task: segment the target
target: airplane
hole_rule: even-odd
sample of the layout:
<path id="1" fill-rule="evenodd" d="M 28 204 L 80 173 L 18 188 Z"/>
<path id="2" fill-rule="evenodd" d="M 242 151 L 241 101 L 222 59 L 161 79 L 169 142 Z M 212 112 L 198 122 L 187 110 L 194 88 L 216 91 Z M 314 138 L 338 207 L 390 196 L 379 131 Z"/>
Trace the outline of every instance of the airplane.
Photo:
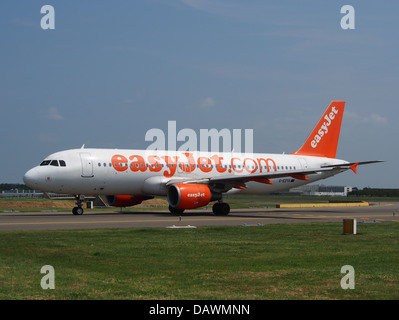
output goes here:
<path id="1" fill-rule="evenodd" d="M 103 195 L 110 206 L 119 207 L 127 207 L 136 205 L 156 196 L 166 196 L 169 204 L 169 212 L 181 215 L 185 210 L 203 207 L 214 201 L 212 210 L 215 215 L 228 215 L 231 207 L 222 199 L 225 194 L 265 194 L 285 190 L 307 184 L 336 175 L 350 169 L 356 174 L 358 165 L 382 162 L 378 161 L 349 162 L 335 158 L 337 149 L 345 103 L 345 101 L 332 101 L 315 127 L 301 148 L 290 154 L 276 154 L 221 152 L 109 149 L 86 148 L 74 149 L 54 153 L 47 157 L 37 166 L 26 172 L 23 179 L 28 187 L 46 192 L 69 194 L 75 195 L 76 205 L 71 212 L 76 215 L 81 215 L 84 211 L 82 206 L 85 201 L 85 195 L 96 196 Z"/>

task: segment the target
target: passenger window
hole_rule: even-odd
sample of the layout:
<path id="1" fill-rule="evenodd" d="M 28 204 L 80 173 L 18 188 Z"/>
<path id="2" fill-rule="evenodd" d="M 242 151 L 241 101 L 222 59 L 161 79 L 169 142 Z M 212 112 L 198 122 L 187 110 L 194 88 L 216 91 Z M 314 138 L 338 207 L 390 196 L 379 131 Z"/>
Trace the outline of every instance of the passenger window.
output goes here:
<path id="1" fill-rule="evenodd" d="M 52 166 L 58 166 L 58 161 L 56 160 L 52 160 L 50 164 Z"/>
<path id="2" fill-rule="evenodd" d="M 59 162 L 60 166 L 65 167 L 66 167 L 66 164 L 64 160 L 59 160 Z"/>

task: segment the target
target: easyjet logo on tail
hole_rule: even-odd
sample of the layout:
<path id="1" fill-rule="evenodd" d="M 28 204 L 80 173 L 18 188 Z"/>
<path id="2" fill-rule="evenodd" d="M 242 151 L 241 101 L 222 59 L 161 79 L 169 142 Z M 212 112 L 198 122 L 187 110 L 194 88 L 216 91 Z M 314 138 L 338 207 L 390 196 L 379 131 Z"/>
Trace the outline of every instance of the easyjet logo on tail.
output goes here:
<path id="1" fill-rule="evenodd" d="M 300 149 L 292 154 L 296 155 L 313 156 L 335 158 L 337 149 L 345 103 L 345 101 L 339 101 L 333 100 L 327 108 L 309 136 L 306 141 Z"/>
<path id="2" fill-rule="evenodd" d="M 312 148 L 316 148 L 319 143 L 322 139 L 324 135 L 328 133 L 329 131 L 328 127 L 330 126 L 335 118 L 336 114 L 338 114 L 338 110 L 333 105 L 332 110 L 329 114 L 326 114 L 324 118 L 326 120 L 320 127 L 320 128 L 314 138 L 311 142 L 311 144 Z"/>

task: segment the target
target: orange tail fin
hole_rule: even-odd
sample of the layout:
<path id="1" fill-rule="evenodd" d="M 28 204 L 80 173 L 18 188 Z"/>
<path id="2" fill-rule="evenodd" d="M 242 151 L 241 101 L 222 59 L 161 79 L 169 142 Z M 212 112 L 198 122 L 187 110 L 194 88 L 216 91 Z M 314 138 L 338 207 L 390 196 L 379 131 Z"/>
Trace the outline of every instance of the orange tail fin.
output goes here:
<path id="1" fill-rule="evenodd" d="M 302 147 L 293 154 L 297 155 L 318 156 L 322 157 L 335 158 L 338 143 L 345 103 L 344 101 L 332 101 L 332 102 L 325 112 L 320 120 Z"/>

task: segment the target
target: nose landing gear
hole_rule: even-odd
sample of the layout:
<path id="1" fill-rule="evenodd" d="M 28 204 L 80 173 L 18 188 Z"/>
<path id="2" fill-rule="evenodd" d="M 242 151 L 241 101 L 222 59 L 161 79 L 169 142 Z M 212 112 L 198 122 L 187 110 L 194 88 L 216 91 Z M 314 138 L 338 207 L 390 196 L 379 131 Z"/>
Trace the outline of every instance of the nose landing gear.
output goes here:
<path id="1" fill-rule="evenodd" d="M 84 200 L 85 199 L 84 195 L 75 195 L 76 203 L 76 204 L 78 206 L 73 208 L 72 213 L 75 215 L 82 215 L 84 212 L 83 206 Z"/>

